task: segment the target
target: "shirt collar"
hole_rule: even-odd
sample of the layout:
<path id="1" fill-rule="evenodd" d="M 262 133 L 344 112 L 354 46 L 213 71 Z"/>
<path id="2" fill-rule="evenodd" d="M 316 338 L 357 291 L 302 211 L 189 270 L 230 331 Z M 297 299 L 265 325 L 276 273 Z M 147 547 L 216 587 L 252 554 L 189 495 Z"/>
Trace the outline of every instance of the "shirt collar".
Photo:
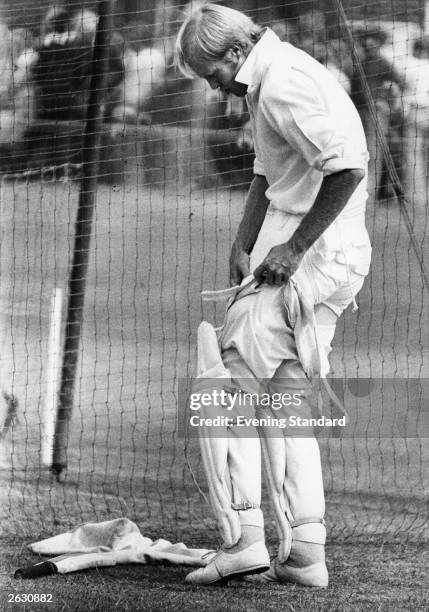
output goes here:
<path id="1" fill-rule="evenodd" d="M 275 54 L 281 41 L 275 33 L 271 30 L 268 26 L 262 36 L 252 49 L 235 77 L 235 81 L 244 84 L 248 86 L 248 91 L 260 84 L 264 72 L 269 59 Z"/>

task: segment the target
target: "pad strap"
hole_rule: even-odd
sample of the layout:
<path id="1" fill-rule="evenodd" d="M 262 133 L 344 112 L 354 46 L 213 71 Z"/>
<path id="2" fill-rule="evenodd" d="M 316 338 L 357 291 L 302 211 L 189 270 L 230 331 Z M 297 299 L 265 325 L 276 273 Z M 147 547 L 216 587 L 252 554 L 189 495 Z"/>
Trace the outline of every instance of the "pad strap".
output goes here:
<path id="1" fill-rule="evenodd" d="M 305 518 L 296 521 L 293 525 L 292 532 L 292 537 L 293 541 L 297 541 L 324 545 L 326 541 L 326 529 L 324 520 L 320 518 Z"/>
<path id="2" fill-rule="evenodd" d="M 315 517 L 310 517 L 308 518 L 304 518 L 296 520 L 290 522 L 292 528 L 301 526 L 302 525 L 312 523 L 320 523 L 325 526 L 325 521 L 323 518 Z"/>
<path id="3" fill-rule="evenodd" d="M 260 505 L 249 502 L 242 502 L 240 503 L 231 503 L 231 507 L 233 510 L 240 511 L 244 511 L 254 509 L 260 509 Z"/>

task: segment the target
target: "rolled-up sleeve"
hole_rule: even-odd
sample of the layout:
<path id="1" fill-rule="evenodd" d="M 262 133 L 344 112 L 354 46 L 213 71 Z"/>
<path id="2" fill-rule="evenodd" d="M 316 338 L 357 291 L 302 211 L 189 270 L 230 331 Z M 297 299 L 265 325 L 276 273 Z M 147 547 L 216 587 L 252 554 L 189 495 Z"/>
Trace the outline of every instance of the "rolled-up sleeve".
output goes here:
<path id="1" fill-rule="evenodd" d="M 368 158 L 367 150 L 349 133 L 341 132 L 335 119 L 328 111 L 317 91 L 315 84 L 308 75 L 294 68 L 287 70 L 287 75 L 276 84 L 264 98 L 264 112 L 273 130 L 287 141 L 295 150 L 301 154 L 309 165 L 326 175 L 348 169 L 365 168 Z"/>

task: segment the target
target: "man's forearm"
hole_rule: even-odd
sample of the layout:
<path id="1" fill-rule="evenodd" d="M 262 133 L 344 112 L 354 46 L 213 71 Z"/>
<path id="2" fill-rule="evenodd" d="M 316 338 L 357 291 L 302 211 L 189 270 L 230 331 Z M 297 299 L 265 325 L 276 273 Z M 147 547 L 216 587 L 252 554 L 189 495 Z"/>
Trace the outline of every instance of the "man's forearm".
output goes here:
<path id="1" fill-rule="evenodd" d="M 351 169 L 332 174 L 325 177 L 317 197 L 312 207 L 309 211 L 303 218 L 299 226 L 288 242 L 289 245 L 298 253 L 305 253 L 332 223 L 345 206 L 358 185 L 364 177 L 364 171 L 359 169 Z"/>
<path id="2" fill-rule="evenodd" d="M 245 210 L 237 232 L 236 241 L 244 252 L 250 253 L 255 243 L 265 217 L 269 202 L 265 195 L 268 185 L 265 177 L 260 175 L 256 175 L 251 184 L 246 200 Z"/>

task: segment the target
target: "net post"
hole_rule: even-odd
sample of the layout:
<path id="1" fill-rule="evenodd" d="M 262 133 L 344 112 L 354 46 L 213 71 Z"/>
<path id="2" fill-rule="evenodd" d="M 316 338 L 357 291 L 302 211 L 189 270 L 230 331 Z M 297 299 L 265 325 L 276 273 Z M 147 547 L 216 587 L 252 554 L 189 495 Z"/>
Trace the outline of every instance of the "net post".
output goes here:
<path id="1" fill-rule="evenodd" d="M 69 432 L 69 424 L 73 408 L 73 395 L 79 352 L 88 265 L 91 241 L 93 215 L 97 182 L 97 169 L 100 152 L 102 121 L 102 107 L 106 82 L 110 35 L 112 29 L 113 11 L 113 0 L 100 0 L 98 4 L 98 21 L 93 49 L 89 98 L 86 111 L 82 158 L 82 173 L 76 222 L 72 267 L 69 279 L 67 316 L 66 323 L 61 378 L 53 452 L 52 470 L 59 480 L 63 479 L 67 465 L 67 451 Z"/>
<path id="2" fill-rule="evenodd" d="M 58 394 L 58 386 L 61 346 L 62 289 L 57 287 L 53 291 L 50 308 L 49 336 L 48 345 L 46 394 L 43 406 L 42 421 L 42 439 L 41 444 L 42 464 L 47 467 L 50 467 L 52 463 L 52 456 L 56 413 Z"/>

